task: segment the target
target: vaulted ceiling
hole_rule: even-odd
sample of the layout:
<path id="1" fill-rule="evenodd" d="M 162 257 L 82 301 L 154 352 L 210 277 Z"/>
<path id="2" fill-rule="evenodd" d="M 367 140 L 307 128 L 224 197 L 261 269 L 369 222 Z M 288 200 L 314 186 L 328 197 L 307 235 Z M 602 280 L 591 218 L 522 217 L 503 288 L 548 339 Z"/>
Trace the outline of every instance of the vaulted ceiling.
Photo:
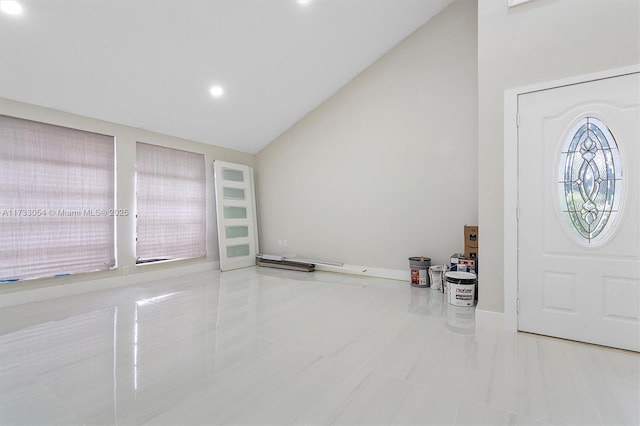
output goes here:
<path id="1" fill-rule="evenodd" d="M 24 9 L 20 15 L 0 14 L 0 97 L 12 99 L 255 154 L 337 91 L 386 52 L 450 4 L 453 0 L 18 0 Z M 225 91 L 220 98 L 211 97 L 210 88 L 219 84 Z"/>

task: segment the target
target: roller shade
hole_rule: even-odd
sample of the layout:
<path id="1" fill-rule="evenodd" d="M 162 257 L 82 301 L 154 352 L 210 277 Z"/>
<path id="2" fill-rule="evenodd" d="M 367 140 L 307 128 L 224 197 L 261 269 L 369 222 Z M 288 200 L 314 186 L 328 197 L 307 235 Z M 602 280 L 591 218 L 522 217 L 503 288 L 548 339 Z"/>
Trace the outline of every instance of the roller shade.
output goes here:
<path id="1" fill-rule="evenodd" d="M 114 137 L 6 116 L 0 115 L 0 280 L 18 280 L 109 269 L 116 265 L 115 257 L 114 164 Z"/>
<path id="2" fill-rule="evenodd" d="M 204 155 L 138 142 L 136 149 L 136 255 L 139 262 L 202 257 L 206 256 L 206 176 Z"/>

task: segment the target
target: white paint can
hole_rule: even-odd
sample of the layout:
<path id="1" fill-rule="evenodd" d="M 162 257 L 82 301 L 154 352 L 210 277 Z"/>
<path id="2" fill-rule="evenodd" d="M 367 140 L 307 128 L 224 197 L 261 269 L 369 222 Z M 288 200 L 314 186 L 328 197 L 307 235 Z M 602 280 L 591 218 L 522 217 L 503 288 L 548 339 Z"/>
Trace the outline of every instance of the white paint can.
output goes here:
<path id="1" fill-rule="evenodd" d="M 456 271 L 450 271 L 445 273 L 445 279 L 448 290 L 448 303 L 455 306 L 474 306 L 475 301 L 476 275 L 472 273 Z"/>

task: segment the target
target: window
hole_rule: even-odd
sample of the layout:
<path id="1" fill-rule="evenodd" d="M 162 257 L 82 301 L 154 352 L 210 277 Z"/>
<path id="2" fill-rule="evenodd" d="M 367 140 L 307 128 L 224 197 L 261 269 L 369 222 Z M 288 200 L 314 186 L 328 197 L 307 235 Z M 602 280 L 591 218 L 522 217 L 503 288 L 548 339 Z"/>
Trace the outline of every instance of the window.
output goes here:
<path id="1" fill-rule="evenodd" d="M 609 128 L 601 121 L 593 117 L 585 117 L 574 126 L 564 145 L 559 164 L 559 188 L 561 203 L 564 207 L 563 212 L 571 233 L 577 240 L 590 245 L 602 241 L 608 234 L 619 210 L 623 182 L 620 155 L 617 144 Z"/>
<path id="2" fill-rule="evenodd" d="M 136 152 L 136 254 L 138 263 L 144 263 L 163 260 L 194 258 L 206 256 L 206 180 L 204 155 L 137 142 Z"/>
<path id="3" fill-rule="evenodd" d="M 0 116 L 0 281 L 12 281 L 109 269 L 115 267 L 115 237 L 114 184 L 114 137 L 1 115 Z"/>

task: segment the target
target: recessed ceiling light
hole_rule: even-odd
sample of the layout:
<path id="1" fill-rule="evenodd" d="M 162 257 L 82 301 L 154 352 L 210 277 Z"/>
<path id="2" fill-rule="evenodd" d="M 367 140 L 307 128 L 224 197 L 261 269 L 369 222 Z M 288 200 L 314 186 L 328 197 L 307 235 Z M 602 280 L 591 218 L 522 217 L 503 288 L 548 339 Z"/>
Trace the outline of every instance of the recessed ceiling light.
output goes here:
<path id="1" fill-rule="evenodd" d="M 306 5 L 310 4 L 312 0 L 297 0 L 298 4 L 302 5 Z"/>
<path id="2" fill-rule="evenodd" d="M 219 98 L 223 96 L 224 92 L 224 88 L 218 85 L 215 85 L 210 88 L 210 94 L 215 98 Z"/>
<path id="3" fill-rule="evenodd" d="M 1 0 L 0 3 L 0 10 L 8 14 L 15 15 L 21 14 L 23 9 L 22 7 L 17 1 L 13 0 Z"/>

